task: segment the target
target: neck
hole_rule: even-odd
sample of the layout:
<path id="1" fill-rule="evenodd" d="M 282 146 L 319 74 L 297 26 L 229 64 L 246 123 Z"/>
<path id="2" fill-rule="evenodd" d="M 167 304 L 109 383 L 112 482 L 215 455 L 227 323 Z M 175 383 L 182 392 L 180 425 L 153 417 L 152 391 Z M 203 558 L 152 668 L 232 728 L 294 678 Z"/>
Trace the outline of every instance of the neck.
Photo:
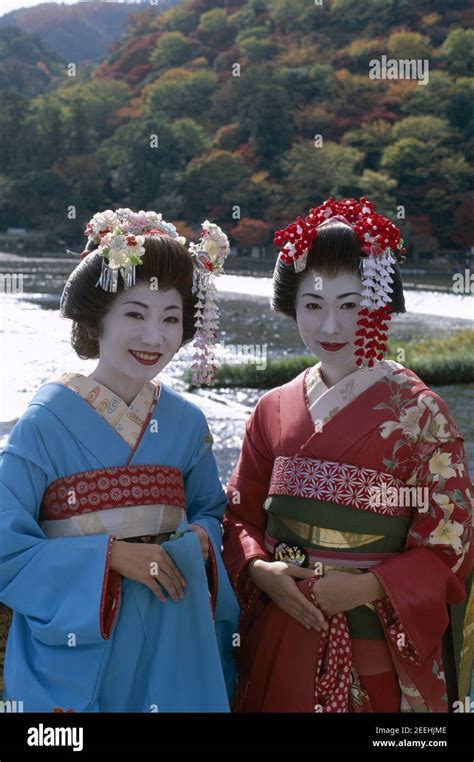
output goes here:
<path id="1" fill-rule="evenodd" d="M 124 401 L 126 405 L 130 405 L 133 400 L 136 396 L 143 385 L 143 383 L 135 381 L 126 375 L 121 373 L 115 369 L 111 372 L 99 363 L 98 367 L 88 377 L 102 384 Z"/>
<path id="2" fill-rule="evenodd" d="M 358 369 L 358 366 L 353 362 L 343 366 L 334 366 L 321 362 L 320 373 L 323 380 L 327 387 L 330 388 L 336 384 L 344 378 Z"/>

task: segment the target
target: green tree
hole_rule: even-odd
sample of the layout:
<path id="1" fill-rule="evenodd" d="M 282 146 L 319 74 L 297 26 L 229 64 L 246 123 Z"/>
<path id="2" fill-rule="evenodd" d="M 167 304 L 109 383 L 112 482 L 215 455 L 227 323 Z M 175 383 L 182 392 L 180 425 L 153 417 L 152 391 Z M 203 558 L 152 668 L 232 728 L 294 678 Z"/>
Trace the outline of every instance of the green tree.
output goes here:
<path id="1" fill-rule="evenodd" d="M 240 156 L 217 149 L 205 156 L 194 159 L 188 164 L 183 178 L 184 182 L 183 191 L 186 201 L 186 207 L 191 221 L 195 221 L 209 214 L 211 209 L 221 209 L 222 213 L 230 216 L 232 206 L 241 204 L 241 192 L 249 177 L 249 171 Z"/>
<path id="2" fill-rule="evenodd" d="M 96 210 L 103 202 L 103 190 L 106 177 L 103 167 L 99 166 L 94 156 L 86 155 L 76 155 L 72 154 L 55 163 L 52 168 L 54 173 L 68 189 L 68 197 L 63 199 L 64 217 L 66 217 L 66 206 L 70 204 L 85 207 L 89 210 Z"/>
<path id="3" fill-rule="evenodd" d="M 213 61 L 216 56 L 216 54 L 230 48 L 233 43 L 235 35 L 235 26 L 234 22 L 222 8 L 217 8 L 202 13 L 197 31 L 197 35 L 202 44 L 206 56 L 209 61 Z"/>
<path id="4" fill-rule="evenodd" d="M 421 139 L 413 137 L 403 137 L 393 144 L 385 148 L 380 163 L 381 168 L 386 171 L 392 176 L 398 178 L 401 186 L 408 184 L 409 187 L 417 185 L 421 182 L 427 181 L 432 176 L 433 150 L 431 146 Z"/>
<path id="5" fill-rule="evenodd" d="M 167 149 L 171 144 L 169 128 L 164 121 L 157 119 L 153 121 L 145 119 L 120 126 L 108 140 L 104 140 L 96 152 L 96 161 L 105 168 L 108 179 L 108 191 L 110 195 L 110 201 L 118 201 L 122 204 L 140 208 L 145 208 L 151 198 L 155 197 L 159 191 L 161 177 L 166 161 Z M 158 136 L 158 145 L 156 146 L 155 134 Z"/>
<path id="6" fill-rule="evenodd" d="M 364 169 L 358 184 L 361 194 L 371 199 L 376 205 L 378 209 L 394 210 L 396 206 L 396 202 L 395 191 L 397 187 L 397 181 L 384 172 Z"/>
<path id="7" fill-rule="evenodd" d="M 160 16 L 161 21 L 163 25 L 163 29 L 170 32 L 173 31 L 177 31 L 186 35 L 193 31 L 197 25 L 198 16 L 196 12 L 179 7 L 176 7 L 166 12 Z"/>
<path id="8" fill-rule="evenodd" d="M 314 17 L 321 12 L 321 8 L 315 8 L 314 3 L 308 3 L 307 0 L 268 0 L 268 10 L 270 17 L 274 23 L 285 32 L 293 32 L 291 31 L 305 32 L 310 28 Z"/>
<path id="9" fill-rule="evenodd" d="M 263 25 L 259 25 L 257 26 L 250 26 L 243 29 L 239 31 L 235 38 L 235 43 L 240 46 L 243 41 L 248 38 L 264 40 L 268 37 L 268 27 Z"/>
<path id="10" fill-rule="evenodd" d="M 315 148 L 311 142 L 300 142 L 294 145 L 286 155 L 283 163 L 286 171 L 287 206 L 288 210 L 287 216 L 301 214 L 302 210 L 310 208 L 329 196 L 351 195 L 357 187 L 359 170 L 363 159 L 363 153 L 354 148 L 327 141 L 322 148 Z"/>
<path id="11" fill-rule="evenodd" d="M 449 97 L 447 101 L 446 110 L 450 124 L 460 132 L 466 139 L 470 139 L 474 133 L 474 83 L 473 79 L 463 78 L 457 81 L 456 85 L 456 89 Z"/>
<path id="12" fill-rule="evenodd" d="M 266 81 L 264 73 L 260 73 L 259 77 L 255 78 L 252 73 L 245 79 L 240 88 L 242 95 L 238 104 L 238 108 L 243 140 L 248 139 L 253 150 L 265 166 L 273 165 L 291 145 L 294 132 L 290 96 L 283 86 L 275 80 Z"/>
<path id="13" fill-rule="evenodd" d="M 356 3 L 351 0 L 333 0 L 331 7 L 332 16 L 334 24 L 341 26 L 346 30 L 366 30 L 375 24 L 381 24 L 385 27 L 396 21 L 398 6 L 402 4 L 397 0 L 366 0 L 362 3 Z"/>
<path id="14" fill-rule="evenodd" d="M 189 48 L 187 40 L 181 32 L 177 31 L 164 32 L 157 42 L 155 48 L 150 57 L 150 62 L 159 69 L 179 66 L 184 63 L 188 55 Z"/>
<path id="15" fill-rule="evenodd" d="M 406 101 L 401 104 L 401 112 L 405 115 L 428 115 L 447 116 L 447 103 L 448 99 L 456 87 L 456 86 L 448 72 L 435 70 L 430 73 L 429 86 L 418 86 L 411 91 Z"/>
<path id="16" fill-rule="evenodd" d="M 425 116 L 413 116 L 407 117 L 394 125 L 392 132 L 392 137 L 395 141 L 404 138 L 415 138 L 430 144 L 431 148 L 441 145 L 445 145 L 454 139 L 455 134 L 446 119 L 430 115 Z"/>
<path id="17" fill-rule="evenodd" d="M 51 167 L 55 161 L 64 156 L 64 115 L 59 100 L 53 95 L 48 93 L 37 98 L 27 119 L 27 130 L 30 136 L 30 144 L 31 166 L 35 169 L 46 169 Z"/>
<path id="18" fill-rule="evenodd" d="M 64 129 L 65 139 L 65 151 L 69 154 L 86 154 L 92 150 L 95 142 L 95 135 L 89 120 L 90 114 L 86 103 L 81 97 L 77 97 L 68 104 L 68 108 L 66 112 Z"/>
<path id="19" fill-rule="evenodd" d="M 30 138 L 31 136 L 27 126 L 29 110 L 29 102 L 24 96 L 13 93 L 9 93 L 0 99 L 0 166 L 3 173 L 11 173 L 21 174 L 28 166 Z"/>
<path id="20" fill-rule="evenodd" d="M 15 178 L 10 187 L 10 202 L 17 215 L 16 219 L 20 219 L 28 225 L 34 225 L 38 220 L 53 219 L 58 216 L 58 209 L 64 208 L 65 203 L 71 196 L 70 189 L 58 175 L 51 169 L 46 170 L 25 172 Z"/>
<path id="21" fill-rule="evenodd" d="M 268 219 L 271 215 L 272 208 L 279 196 L 280 190 L 279 186 L 273 181 L 268 171 L 260 170 L 252 175 L 249 182 L 245 185 L 244 192 L 244 196 L 241 204 L 242 212 L 245 216 L 257 219 Z"/>
<path id="22" fill-rule="evenodd" d="M 207 11 L 201 15 L 199 25 L 197 30 L 200 36 L 215 36 L 225 31 L 228 24 L 228 17 L 226 11 L 220 8 Z"/>
<path id="23" fill-rule="evenodd" d="M 440 55 L 446 59 L 449 69 L 457 74 L 464 75 L 471 75 L 474 63 L 474 30 L 470 29 L 465 29 L 457 28 L 450 31 L 440 49 Z"/>
<path id="24" fill-rule="evenodd" d="M 110 78 L 97 78 L 83 83 L 65 85 L 55 92 L 55 96 L 63 107 L 66 130 L 77 130 L 81 126 L 71 123 L 78 117 L 77 110 L 85 120 L 84 124 L 90 132 L 90 142 L 97 142 L 108 136 L 116 123 L 115 112 L 127 104 L 130 96 L 130 88 L 125 82 Z"/>
<path id="25" fill-rule="evenodd" d="M 309 74 L 312 84 L 314 97 L 321 98 L 327 98 L 331 97 L 333 89 L 335 85 L 335 74 L 334 69 L 330 64 L 316 63 L 309 68 Z"/>
<path id="26" fill-rule="evenodd" d="M 473 187 L 474 177 L 474 172 L 471 166 L 460 152 L 453 152 L 441 159 L 439 163 L 438 171 L 440 178 L 443 178 L 447 188 L 450 193 L 460 195 L 463 191 L 467 191 Z"/>
<path id="27" fill-rule="evenodd" d="M 422 59 L 427 58 L 430 54 L 430 47 L 423 35 L 416 32 L 402 30 L 391 33 L 387 42 L 387 47 L 389 55 L 397 59 Z"/>
<path id="28" fill-rule="evenodd" d="M 184 167 L 190 160 L 207 152 L 211 146 L 211 141 L 204 128 L 197 124 L 193 119 L 187 117 L 175 121 L 169 126 L 170 134 L 170 143 L 174 146 L 174 150 L 171 156 L 176 157 L 172 167 Z"/>
<path id="29" fill-rule="evenodd" d="M 166 114 L 172 117 L 195 116 L 200 116 L 210 104 L 211 96 L 215 89 L 217 82 L 217 75 L 209 69 L 205 70 L 189 71 L 185 69 L 172 69 L 167 72 L 155 83 L 148 88 L 145 103 L 145 112 L 147 116 L 153 117 L 158 113 Z"/>
<path id="30" fill-rule="evenodd" d="M 279 52 L 280 47 L 276 41 L 268 39 L 264 40 L 253 37 L 246 37 L 240 44 L 240 48 L 244 56 L 252 63 L 256 63 L 268 60 L 274 56 Z"/>
<path id="31" fill-rule="evenodd" d="M 377 119 L 372 121 L 364 121 L 359 128 L 352 129 L 345 132 L 342 139 L 343 144 L 352 146 L 364 152 L 366 157 L 365 166 L 369 169 L 375 170 L 378 165 L 383 148 L 391 143 L 391 125 L 383 119 Z"/>

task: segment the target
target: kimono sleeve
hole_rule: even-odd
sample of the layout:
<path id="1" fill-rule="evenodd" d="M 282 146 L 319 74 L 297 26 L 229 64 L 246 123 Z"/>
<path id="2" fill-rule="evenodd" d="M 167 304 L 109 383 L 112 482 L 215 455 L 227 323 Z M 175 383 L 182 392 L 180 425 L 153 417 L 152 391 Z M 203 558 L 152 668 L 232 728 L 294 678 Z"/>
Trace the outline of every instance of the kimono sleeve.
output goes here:
<path id="1" fill-rule="evenodd" d="M 241 576 L 250 560 L 257 558 L 270 560 L 270 556 L 265 547 L 264 538 L 267 520 L 263 505 L 267 497 L 274 461 L 274 453 L 270 441 L 268 426 L 270 419 L 274 427 L 279 427 L 279 408 L 274 394 L 279 390 L 273 390 L 261 398 L 246 424 L 244 437 L 240 455 L 227 487 L 228 504 L 224 521 L 224 561 L 235 589 L 240 598 L 244 580 Z M 279 431 L 274 431 L 276 439 Z"/>
<path id="2" fill-rule="evenodd" d="M 20 615 L 25 617 L 33 636 L 46 645 L 68 645 L 73 635 L 77 644 L 94 644 L 108 638 L 118 610 L 120 576 L 109 570 L 112 539 L 106 535 L 83 536 L 68 538 L 48 539 L 40 528 L 37 519 L 44 492 L 49 483 L 58 477 L 53 461 L 55 434 L 55 418 L 47 409 L 37 406 L 31 406 L 13 429 L 0 458 L 0 600 Z"/>
<path id="3" fill-rule="evenodd" d="M 237 630 L 239 610 L 222 559 L 221 551 L 222 541 L 222 527 L 221 522 L 226 504 L 226 496 L 221 484 L 215 458 L 212 449 L 213 439 L 204 416 L 200 410 L 195 409 L 196 436 L 192 456 L 184 472 L 184 478 L 188 519 L 190 523 L 201 525 L 209 537 L 209 559 L 207 569 L 211 608 L 213 613 L 215 631 L 221 657 L 225 681 L 230 701 L 233 695 L 235 679 L 232 644 L 234 635 Z"/>
<path id="4" fill-rule="evenodd" d="M 209 559 L 210 584 L 213 606 L 216 601 L 219 573 L 218 567 L 221 553 L 222 535 L 221 523 L 226 503 L 226 496 L 221 484 L 215 459 L 212 449 L 213 438 L 211 434 L 205 417 L 200 409 L 192 405 L 189 409 L 188 415 L 193 421 L 194 429 L 190 443 L 191 457 L 184 471 L 184 478 L 187 512 L 189 523 L 198 524 L 205 530 L 210 540 Z"/>
<path id="5" fill-rule="evenodd" d="M 184 480 L 188 518 L 189 522 L 201 525 L 214 540 L 220 550 L 221 522 L 226 503 L 226 497 L 220 481 L 216 462 L 212 449 L 213 437 L 209 430 L 206 419 L 200 410 L 195 409 L 195 434 L 191 443 L 191 457 L 184 471 Z"/>
<path id="6" fill-rule="evenodd" d="M 461 603 L 466 595 L 464 584 L 472 568 L 472 504 L 471 487 L 463 445 L 463 440 L 444 401 L 431 390 L 420 396 L 418 403 L 420 411 L 420 433 L 408 466 L 409 477 L 406 484 L 415 486 L 422 499 L 415 509 L 404 552 L 380 564 L 372 570 L 384 587 L 388 597 L 377 602 L 377 608 L 389 640 L 397 649 L 401 658 L 418 665 L 424 664 L 435 651 L 448 624 L 447 604 Z"/>

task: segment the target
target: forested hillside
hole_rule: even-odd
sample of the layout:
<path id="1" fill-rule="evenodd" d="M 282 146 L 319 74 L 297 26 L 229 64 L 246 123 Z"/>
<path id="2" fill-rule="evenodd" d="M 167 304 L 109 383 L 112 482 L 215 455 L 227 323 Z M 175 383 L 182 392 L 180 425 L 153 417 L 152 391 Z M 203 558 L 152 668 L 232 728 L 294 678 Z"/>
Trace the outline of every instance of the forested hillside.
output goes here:
<path id="1" fill-rule="evenodd" d="M 221 224 L 240 245 L 265 244 L 274 229 L 332 194 L 367 195 L 394 219 L 399 205 L 406 209 L 406 221 L 400 220 L 410 251 L 431 256 L 439 250 L 465 250 L 472 241 L 473 82 L 471 78 L 474 31 L 467 31 L 472 14 L 465 1 L 422 0 L 416 3 L 399 0 L 332 0 L 320 5 L 303 0 L 189 0 L 158 16 L 152 10 L 133 16 L 125 36 L 97 66 L 81 76 L 68 76 L 67 69 L 39 94 L 25 90 L 7 96 L 0 111 L 0 132 L 8 136 L 0 151 L 0 226 L 53 227 L 63 236 L 76 241 L 89 214 L 114 204 L 160 210 L 167 219 L 195 224 L 206 216 Z M 415 79 L 373 79 L 369 74 L 372 60 L 383 58 L 428 60 L 430 80 L 424 86 Z M 76 219 L 67 217 L 70 205 L 77 207 Z"/>

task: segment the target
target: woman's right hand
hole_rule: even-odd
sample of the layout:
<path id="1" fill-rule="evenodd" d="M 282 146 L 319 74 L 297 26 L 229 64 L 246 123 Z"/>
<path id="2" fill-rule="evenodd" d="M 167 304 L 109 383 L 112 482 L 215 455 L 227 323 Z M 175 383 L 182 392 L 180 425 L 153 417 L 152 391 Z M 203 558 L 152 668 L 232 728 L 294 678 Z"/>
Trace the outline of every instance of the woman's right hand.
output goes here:
<path id="1" fill-rule="evenodd" d="M 166 599 L 162 592 L 158 583 L 159 582 L 174 601 L 184 598 L 184 587 L 188 584 L 170 557 L 159 544 L 143 543 L 135 543 L 113 540 L 110 561 L 110 569 L 118 572 L 123 576 L 147 586 L 163 603 Z"/>
<path id="2" fill-rule="evenodd" d="M 249 574 L 255 585 L 268 595 L 276 605 L 308 629 L 327 630 L 329 625 L 320 609 L 307 599 L 298 587 L 296 580 L 312 578 L 317 576 L 314 570 L 302 568 L 292 564 L 278 561 L 268 562 L 261 559 L 255 559 L 249 563 Z"/>

